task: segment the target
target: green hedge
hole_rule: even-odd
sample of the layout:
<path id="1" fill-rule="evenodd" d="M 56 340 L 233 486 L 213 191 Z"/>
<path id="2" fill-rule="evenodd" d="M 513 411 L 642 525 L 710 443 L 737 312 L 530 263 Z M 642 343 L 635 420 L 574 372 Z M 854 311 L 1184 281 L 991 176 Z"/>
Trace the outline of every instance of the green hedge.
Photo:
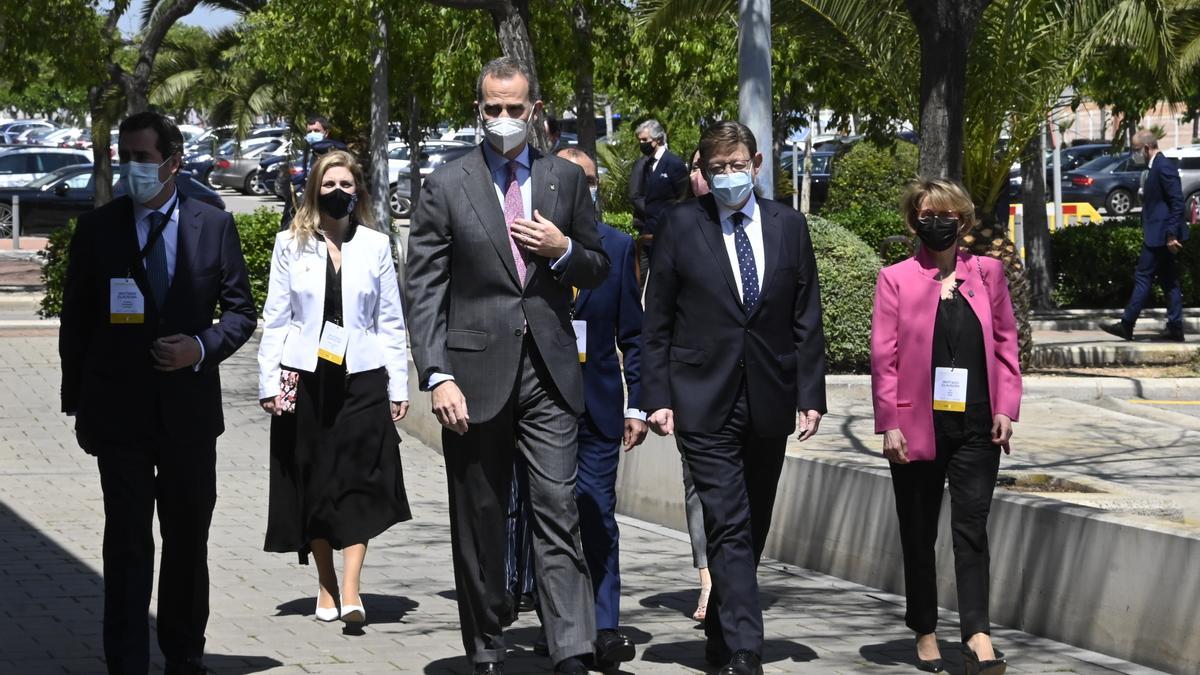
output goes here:
<path id="1" fill-rule="evenodd" d="M 897 212 L 901 194 L 905 186 L 917 173 L 917 147 L 907 142 L 899 142 L 889 147 L 882 148 L 865 141 L 860 141 L 834 162 L 834 172 L 831 179 L 828 198 L 822 208 L 823 216 L 838 211 L 862 209 Z"/>
<path id="2" fill-rule="evenodd" d="M 823 217 L 844 227 L 858 236 L 887 264 L 897 262 L 910 256 L 912 252 L 909 246 L 895 243 L 883 244 L 887 237 L 897 236 L 912 237 L 896 206 L 885 208 L 864 205 L 842 210 L 822 213 Z"/>
<path id="3" fill-rule="evenodd" d="M 1059 306 L 1070 308 L 1121 308 L 1127 303 L 1132 293 L 1134 269 L 1141 250 L 1143 236 L 1139 218 L 1107 219 L 1101 223 L 1072 226 L 1053 231 L 1051 235 L 1051 251 L 1054 263 L 1055 284 L 1054 299 Z M 1185 245 L 1177 260 L 1185 302 L 1194 302 L 1200 295 L 1200 253 L 1194 240 Z M 1153 289 L 1152 304 L 1166 304 L 1157 284 Z"/>
<path id="4" fill-rule="evenodd" d="M 808 221 L 817 262 L 823 308 L 823 321 L 827 345 L 827 363 L 829 371 L 839 373 L 867 372 L 869 368 L 870 348 L 869 341 L 874 288 L 881 266 L 880 260 L 870 246 L 848 229 L 820 216 L 809 216 Z"/>
<path id="5" fill-rule="evenodd" d="M 266 208 L 261 208 L 250 214 L 236 214 L 234 218 L 240 236 L 249 276 L 251 288 L 257 310 L 261 313 L 266 296 L 275 236 L 279 229 L 280 217 L 278 213 Z M 50 235 L 46 248 L 38 254 L 42 259 L 41 277 L 45 287 L 45 293 L 38 312 L 41 317 L 46 318 L 60 316 L 62 307 L 62 296 L 68 260 L 69 245 L 76 224 L 72 221 L 65 227 L 56 230 Z"/>

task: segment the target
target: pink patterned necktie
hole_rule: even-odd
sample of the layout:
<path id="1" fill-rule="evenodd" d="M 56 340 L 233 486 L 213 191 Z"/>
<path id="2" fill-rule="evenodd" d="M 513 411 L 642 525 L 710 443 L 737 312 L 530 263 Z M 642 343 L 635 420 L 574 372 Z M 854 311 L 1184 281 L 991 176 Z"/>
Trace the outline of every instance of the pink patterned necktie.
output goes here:
<path id="1" fill-rule="evenodd" d="M 511 226 L 515 220 L 525 218 L 522 193 L 517 178 L 517 160 L 510 160 L 507 164 L 507 176 L 504 200 L 504 210 L 505 222 L 509 229 L 511 248 L 519 279 L 523 287 L 526 279 L 527 267 L 524 251 L 518 245 L 511 233 Z"/>

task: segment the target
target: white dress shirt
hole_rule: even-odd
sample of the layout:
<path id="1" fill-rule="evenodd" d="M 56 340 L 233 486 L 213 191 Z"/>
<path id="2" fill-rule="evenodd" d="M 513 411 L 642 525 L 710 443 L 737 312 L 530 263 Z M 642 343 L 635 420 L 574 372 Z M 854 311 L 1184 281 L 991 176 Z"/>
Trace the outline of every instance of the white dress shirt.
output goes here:
<path id="1" fill-rule="evenodd" d="M 653 160 L 651 166 L 651 172 L 656 171 L 659 163 L 663 155 L 667 152 L 667 147 L 665 143 L 657 148 L 653 156 Z"/>
<path id="2" fill-rule="evenodd" d="M 744 214 L 743 227 L 750 242 L 755 265 L 760 293 L 762 289 L 765 261 L 765 251 L 761 220 L 761 212 L 757 205 L 755 195 L 751 193 L 749 200 L 737 211 Z M 739 297 L 744 297 L 744 293 L 734 233 L 733 210 L 718 202 L 718 210 L 724 243 L 731 265 Z"/>
<path id="3" fill-rule="evenodd" d="M 175 273 L 178 247 L 179 217 L 179 210 L 175 205 L 179 200 L 179 193 L 172 187 L 174 194 L 156 210 L 134 201 L 135 226 L 139 249 L 145 248 L 151 233 L 152 224 L 149 215 L 155 211 L 165 215 L 169 212 L 170 216 L 161 236 L 161 240 L 165 248 L 168 283 L 168 289 L 173 282 Z M 193 371 L 199 371 L 205 357 L 205 349 L 203 343 L 197 336 L 193 336 L 199 346 L 201 357 L 193 367 Z M 148 272 L 149 255 L 143 257 L 142 263 Z"/>

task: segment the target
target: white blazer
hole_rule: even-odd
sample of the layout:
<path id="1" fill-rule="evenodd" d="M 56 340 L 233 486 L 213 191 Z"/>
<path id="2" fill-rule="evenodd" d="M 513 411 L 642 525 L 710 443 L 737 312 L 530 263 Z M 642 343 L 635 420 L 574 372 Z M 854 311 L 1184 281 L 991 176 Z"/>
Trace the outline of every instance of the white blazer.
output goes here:
<path id="1" fill-rule="evenodd" d="M 364 226 L 358 226 L 353 237 L 342 245 L 342 289 L 343 323 L 349 334 L 345 362 L 348 373 L 362 372 L 384 366 L 389 377 L 388 396 L 391 401 L 408 401 L 407 364 L 407 339 L 396 271 L 392 260 L 390 239 L 387 235 Z M 278 395 L 281 365 L 297 370 L 312 372 L 316 369 L 321 331 L 323 327 L 328 244 L 313 237 L 301 251 L 290 230 L 278 234 L 274 246 L 268 292 L 263 312 L 264 326 L 258 355 L 260 400 Z"/>

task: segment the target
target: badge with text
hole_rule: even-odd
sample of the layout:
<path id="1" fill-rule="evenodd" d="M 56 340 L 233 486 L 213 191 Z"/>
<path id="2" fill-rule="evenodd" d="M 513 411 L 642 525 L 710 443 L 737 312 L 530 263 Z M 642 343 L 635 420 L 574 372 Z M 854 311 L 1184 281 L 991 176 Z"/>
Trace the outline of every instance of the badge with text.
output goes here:
<path id="1" fill-rule="evenodd" d="M 968 372 L 965 368 L 953 368 L 939 367 L 935 369 L 933 410 L 945 411 L 964 412 L 966 408 L 966 399 Z"/>
<path id="2" fill-rule="evenodd" d="M 572 320 L 572 326 L 576 336 L 576 340 L 579 362 L 584 364 L 586 361 L 587 331 L 587 322 L 582 320 Z"/>
<path id="3" fill-rule="evenodd" d="M 143 324 L 145 320 L 145 299 L 133 278 L 112 278 L 110 282 L 110 324 Z"/>
<path id="4" fill-rule="evenodd" d="M 346 328 L 327 321 L 324 324 L 319 345 L 318 356 L 337 365 L 342 365 L 347 348 L 348 338 L 348 332 Z"/>

